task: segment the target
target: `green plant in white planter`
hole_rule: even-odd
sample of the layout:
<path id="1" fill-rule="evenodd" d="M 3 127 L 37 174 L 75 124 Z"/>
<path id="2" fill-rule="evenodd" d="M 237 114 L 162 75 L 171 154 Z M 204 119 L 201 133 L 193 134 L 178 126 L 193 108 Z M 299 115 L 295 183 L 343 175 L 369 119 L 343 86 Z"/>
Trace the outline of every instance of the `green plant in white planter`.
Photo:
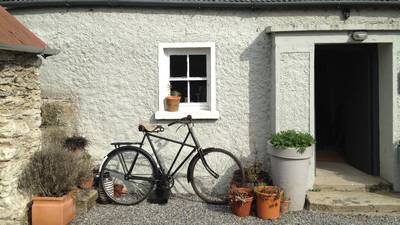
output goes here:
<path id="1" fill-rule="evenodd" d="M 310 161 L 312 154 L 312 146 L 317 142 L 310 134 L 293 130 L 287 130 L 272 135 L 269 141 L 270 145 L 269 152 L 271 156 L 271 172 L 274 185 L 281 187 L 284 191 L 286 196 L 291 199 L 291 202 L 289 210 L 294 211 L 302 210 L 304 206 L 308 177 Z"/>

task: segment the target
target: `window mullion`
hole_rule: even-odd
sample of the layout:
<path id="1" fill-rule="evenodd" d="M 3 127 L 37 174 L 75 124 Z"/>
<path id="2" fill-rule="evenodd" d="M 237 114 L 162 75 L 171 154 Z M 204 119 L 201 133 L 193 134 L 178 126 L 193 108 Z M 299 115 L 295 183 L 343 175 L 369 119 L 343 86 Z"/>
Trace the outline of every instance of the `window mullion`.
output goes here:
<path id="1" fill-rule="evenodd" d="M 187 91 L 188 101 L 186 102 L 190 103 L 191 102 L 190 97 L 190 90 L 189 75 L 189 67 L 190 69 L 189 60 L 189 53 L 187 56 L 187 80 L 188 78 L 187 83 Z"/>

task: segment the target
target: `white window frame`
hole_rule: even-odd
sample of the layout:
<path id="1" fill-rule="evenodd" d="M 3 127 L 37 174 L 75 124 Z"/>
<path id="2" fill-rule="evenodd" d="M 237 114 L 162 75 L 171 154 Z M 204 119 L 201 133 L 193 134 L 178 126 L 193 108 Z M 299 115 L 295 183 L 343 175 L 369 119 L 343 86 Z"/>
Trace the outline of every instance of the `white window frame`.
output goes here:
<path id="1" fill-rule="evenodd" d="M 219 119 L 219 114 L 216 108 L 216 90 L 215 67 L 215 43 L 211 42 L 187 42 L 185 43 L 160 43 L 159 46 L 159 109 L 155 114 L 155 119 L 178 119 L 188 115 L 189 113 L 195 119 Z M 169 85 L 170 80 L 178 80 L 182 78 L 170 78 L 169 69 L 169 55 L 175 55 L 178 54 L 194 54 L 207 54 L 207 103 L 181 103 L 177 112 L 171 112 L 165 111 L 165 97 L 169 95 L 170 90 Z M 185 79 L 194 80 L 198 79 L 194 77 L 192 78 L 183 78 Z M 200 81 L 205 79 L 203 78 L 199 78 Z"/>

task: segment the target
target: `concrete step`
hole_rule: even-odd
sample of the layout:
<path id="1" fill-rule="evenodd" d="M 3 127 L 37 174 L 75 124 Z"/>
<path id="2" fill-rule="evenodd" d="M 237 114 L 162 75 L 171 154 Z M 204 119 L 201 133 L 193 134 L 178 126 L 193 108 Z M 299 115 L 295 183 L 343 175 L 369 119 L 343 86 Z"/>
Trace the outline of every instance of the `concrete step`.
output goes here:
<path id="1" fill-rule="evenodd" d="M 92 208 L 96 205 L 96 201 L 98 196 L 97 190 L 91 189 L 87 189 L 85 190 L 81 190 L 77 193 L 76 198 L 76 202 L 77 214 L 84 214 L 86 213 Z"/>
<path id="2" fill-rule="evenodd" d="M 331 191 L 327 191 L 313 192 L 309 191 L 307 194 L 307 198 L 306 209 L 313 211 L 323 211 L 335 213 L 396 213 L 400 212 L 400 193 L 380 192 L 353 192 Z"/>
<path id="3" fill-rule="evenodd" d="M 345 163 L 335 162 L 317 162 L 316 179 L 315 177 L 314 189 L 319 189 L 323 191 L 356 191 L 360 192 L 371 191 L 373 192 L 378 191 L 387 191 L 391 190 L 391 184 L 383 179 L 379 177 L 369 175 Z"/>

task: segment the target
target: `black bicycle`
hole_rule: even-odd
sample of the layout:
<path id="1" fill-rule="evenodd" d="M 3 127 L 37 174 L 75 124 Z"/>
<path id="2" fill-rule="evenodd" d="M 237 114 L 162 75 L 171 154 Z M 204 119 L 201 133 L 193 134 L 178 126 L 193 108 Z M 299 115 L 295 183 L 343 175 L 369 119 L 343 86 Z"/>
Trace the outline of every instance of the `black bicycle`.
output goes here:
<path id="1" fill-rule="evenodd" d="M 195 135 L 191 116 L 190 115 L 167 125 L 181 124 L 189 129 L 183 142 L 156 135 L 155 133 L 159 133 L 164 131 L 163 127 L 159 125 L 147 126 L 143 125 L 139 125 L 139 129 L 144 135 L 141 142 L 120 142 L 110 143 L 116 147 L 104 159 L 101 167 L 100 178 L 100 185 L 106 195 L 114 202 L 118 204 L 129 205 L 137 204 L 146 199 L 153 190 L 154 186 L 162 185 L 163 188 L 170 189 L 174 186 L 174 178 L 176 174 L 195 152 L 196 153 L 189 163 L 187 174 L 187 179 L 191 184 L 196 194 L 203 200 L 208 203 L 215 204 L 227 204 L 228 192 L 233 179 L 236 182 L 242 182 L 244 177 L 244 171 L 240 162 L 233 154 L 228 151 L 217 148 L 209 148 L 203 149 Z M 167 171 L 161 165 L 160 160 L 153 143 L 152 138 L 156 138 L 181 145 L 171 165 Z M 185 146 L 191 148 L 191 152 L 173 169 L 180 154 Z M 146 139 L 152 148 L 155 159 L 145 150 L 141 149 Z M 186 143 L 189 137 L 192 138 L 194 145 Z"/>

